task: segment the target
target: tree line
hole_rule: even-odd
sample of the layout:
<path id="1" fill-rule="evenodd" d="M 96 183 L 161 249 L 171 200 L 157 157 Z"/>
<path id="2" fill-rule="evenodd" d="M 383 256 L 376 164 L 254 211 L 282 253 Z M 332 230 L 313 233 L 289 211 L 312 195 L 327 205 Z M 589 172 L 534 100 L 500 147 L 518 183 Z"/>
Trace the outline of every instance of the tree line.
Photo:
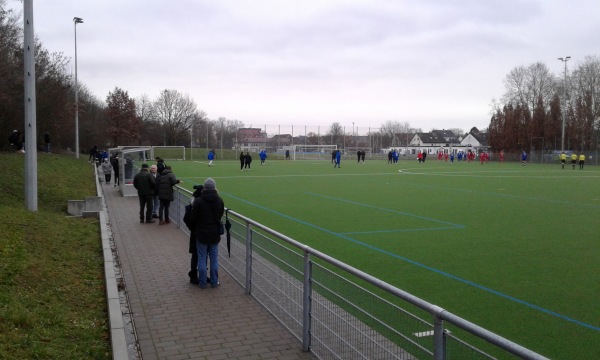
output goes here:
<path id="1" fill-rule="evenodd" d="M 525 66 L 516 67 L 506 76 L 504 83 L 506 91 L 500 103 L 494 104 L 489 127 L 489 143 L 492 150 L 501 151 L 519 152 L 523 150 L 560 150 L 563 145 L 563 120 L 564 122 L 564 150 L 583 151 L 597 149 L 600 135 L 600 58 L 596 56 L 587 56 L 573 67 L 571 73 L 552 74 L 546 65 L 540 62 Z"/>
<path id="2" fill-rule="evenodd" d="M 518 152 L 523 149 L 559 149 L 561 145 L 563 113 L 565 118 L 565 148 L 575 150 L 596 149 L 600 135 L 600 58 L 590 55 L 574 67 L 565 82 L 562 74 L 553 75 L 543 63 L 515 67 L 504 79 L 506 91 L 501 100 L 492 104 L 492 113 L 488 130 L 490 147 L 495 151 L 501 150 Z M 134 99 L 123 89 L 116 87 L 102 101 L 89 91 L 85 84 L 78 82 L 79 125 L 80 148 L 84 151 L 94 145 L 109 147 L 120 145 L 172 145 L 214 148 L 233 148 L 237 141 L 237 130 L 245 126 L 243 122 L 222 117 L 211 121 L 190 96 L 171 89 L 164 89 L 152 99 L 147 94 Z M 38 139 L 42 139 L 45 132 L 50 133 L 54 149 L 75 149 L 75 80 L 68 70 L 70 60 L 62 53 L 49 53 L 37 37 L 35 59 Z M 6 7 L 6 0 L 0 0 L 0 97 L 0 126 L 7 134 L 14 129 L 23 131 L 24 108 L 23 53 L 23 30 L 18 15 Z M 334 122 L 326 133 L 319 136 L 313 133 L 307 135 L 309 142 L 320 143 L 348 144 L 378 148 L 406 146 L 412 134 L 422 131 L 418 128 L 412 128 L 409 123 L 389 120 L 372 132 L 370 144 L 356 144 L 356 137 L 345 134 L 341 124 Z M 460 128 L 455 135 L 464 135 Z"/>
<path id="3" fill-rule="evenodd" d="M 220 117 L 211 121 L 190 97 L 176 90 L 164 89 L 152 100 L 147 94 L 135 99 L 130 97 L 127 91 L 117 87 L 107 95 L 104 102 L 96 97 L 82 82 L 78 82 L 79 126 L 80 149 L 84 152 L 95 144 L 103 148 L 120 145 L 150 145 L 220 147 L 233 147 L 237 129 L 244 126 L 240 121 Z M 50 53 L 37 36 L 35 40 L 36 104 L 37 139 L 40 147 L 45 132 L 50 133 L 53 149 L 75 149 L 75 79 L 68 71 L 69 59 L 62 53 Z M 6 149 L 8 135 L 15 129 L 24 132 L 23 30 L 20 15 L 8 8 L 6 0 L 0 0 L 0 80 L 0 127 L 6 134 L 2 147 Z"/>

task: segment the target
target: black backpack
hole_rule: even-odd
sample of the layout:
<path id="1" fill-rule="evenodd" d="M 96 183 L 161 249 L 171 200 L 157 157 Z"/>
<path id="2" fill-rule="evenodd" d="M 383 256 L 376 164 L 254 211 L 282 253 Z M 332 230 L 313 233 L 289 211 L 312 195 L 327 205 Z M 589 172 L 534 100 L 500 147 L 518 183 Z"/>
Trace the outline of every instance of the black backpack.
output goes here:
<path id="1" fill-rule="evenodd" d="M 190 231 L 193 230 L 194 226 L 193 222 L 192 221 L 192 206 L 193 205 L 189 204 L 185 206 L 185 210 L 183 218 L 183 221 Z"/>

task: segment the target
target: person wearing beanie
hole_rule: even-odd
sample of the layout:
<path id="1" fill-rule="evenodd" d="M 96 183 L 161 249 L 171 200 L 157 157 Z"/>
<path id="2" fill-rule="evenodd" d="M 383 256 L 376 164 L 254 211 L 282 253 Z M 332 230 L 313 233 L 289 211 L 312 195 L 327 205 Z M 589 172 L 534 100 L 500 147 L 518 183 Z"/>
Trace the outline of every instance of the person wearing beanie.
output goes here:
<path id="1" fill-rule="evenodd" d="M 133 182 L 134 187 L 137 189 L 139 198 L 140 208 L 139 214 L 140 218 L 140 223 L 144 223 L 144 208 L 146 208 L 145 213 L 145 217 L 146 223 L 152 223 L 156 222 L 152 218 L 153 197 L 155 184 L 155 178 L 149 173 L 147 164 L 142 164 L 141 169 L 134 177 Z"/>
<path id="2" fill-rule="evenodd" d="M 198 278 L 200 288 L 204 289 L 207 285 L 207 257 L 210 257 L 210 283 L 212 288 L 216 288 L 219 284 L 218 277 L 218 245 L 221 239 L 219 231 L 219 227 L 224 211 L 224 202 L 217 192 L 216 183 L 213 178 L 209 178 L 204 181 L 200 197 L 194 200 L 192 210 L 192 220 L 194 227 L 198 257 Z"/>

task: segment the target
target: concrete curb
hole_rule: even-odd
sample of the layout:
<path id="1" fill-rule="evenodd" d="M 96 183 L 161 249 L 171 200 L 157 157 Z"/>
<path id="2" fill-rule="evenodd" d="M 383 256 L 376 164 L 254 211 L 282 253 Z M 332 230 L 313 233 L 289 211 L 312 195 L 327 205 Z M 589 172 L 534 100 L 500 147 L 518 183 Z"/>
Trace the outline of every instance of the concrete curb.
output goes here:
<path id="1" fill-rule="evenodd" d="M 115 266 L 110 242 L 111 234 L 108 224 L 108 217 L 106 204 L 98 175 L 97 168 L 95 168 L 97 193 L 101 200 L 101 209 L 99 212 L 99 223 L 101 235 L 103 256 L 104 260 L 104 267 L 108 313 L 110 330 L 111 344 L 113 359 L 118 360 L 129 360 L 127 343 L 125 333 L 125 329 L 119 296 L 119 292 L 115 272 Z"/>

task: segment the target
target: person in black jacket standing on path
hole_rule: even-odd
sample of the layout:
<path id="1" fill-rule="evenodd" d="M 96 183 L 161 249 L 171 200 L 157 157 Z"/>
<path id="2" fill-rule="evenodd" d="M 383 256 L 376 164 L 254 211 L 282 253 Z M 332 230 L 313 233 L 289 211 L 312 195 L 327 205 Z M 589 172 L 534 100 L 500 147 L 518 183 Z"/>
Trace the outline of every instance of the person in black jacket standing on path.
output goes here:
<path id="1" fill-rule="evenodd" d="M 200 197 L 194 200 L 192 208 L 192 220 L 196 237 L 196 245 L 198 253 L 198 278 L 200 288 L 206 288 L 207 284 L 207 257 L 210 257 L 210 278 L 212 288 L 216 288 L 219 284 L 218 279 L 218 247 L 221 237 L 219 230 L 219 225 L 224 212 L 224 202 L 217 193 L 216 184 L 212 178 L 207 178 L 204 183 Z"/>
<path id="2" fill-rule="evenodd" d="M 144 209 L 146 209 L 145 214 L 145 219 L 146 223 L 152 223 L 156 222 L 152 218 L 153 196 L 155 184 L 155 178 L 149 173 L 147 164 L 142 164 L 141 169 L 135 176 L 133 182 L 134 187 L 137 188 L 140 206 L 139 214 L 140 218 L 140 223 L 144 223 Z"/>
<path id="3" fill-rule="evenodd" d="M 159 225 L 164 225 L 170 223 L 170 219 L 169 214 L 170 203 L 174 200 L 173 190 L 173 186 L 181 182 L 173 173 L 171 167 L 167 165 L 160 176 L 157 177 L 158 196 L 160 201 L 159 212 Z"/>

